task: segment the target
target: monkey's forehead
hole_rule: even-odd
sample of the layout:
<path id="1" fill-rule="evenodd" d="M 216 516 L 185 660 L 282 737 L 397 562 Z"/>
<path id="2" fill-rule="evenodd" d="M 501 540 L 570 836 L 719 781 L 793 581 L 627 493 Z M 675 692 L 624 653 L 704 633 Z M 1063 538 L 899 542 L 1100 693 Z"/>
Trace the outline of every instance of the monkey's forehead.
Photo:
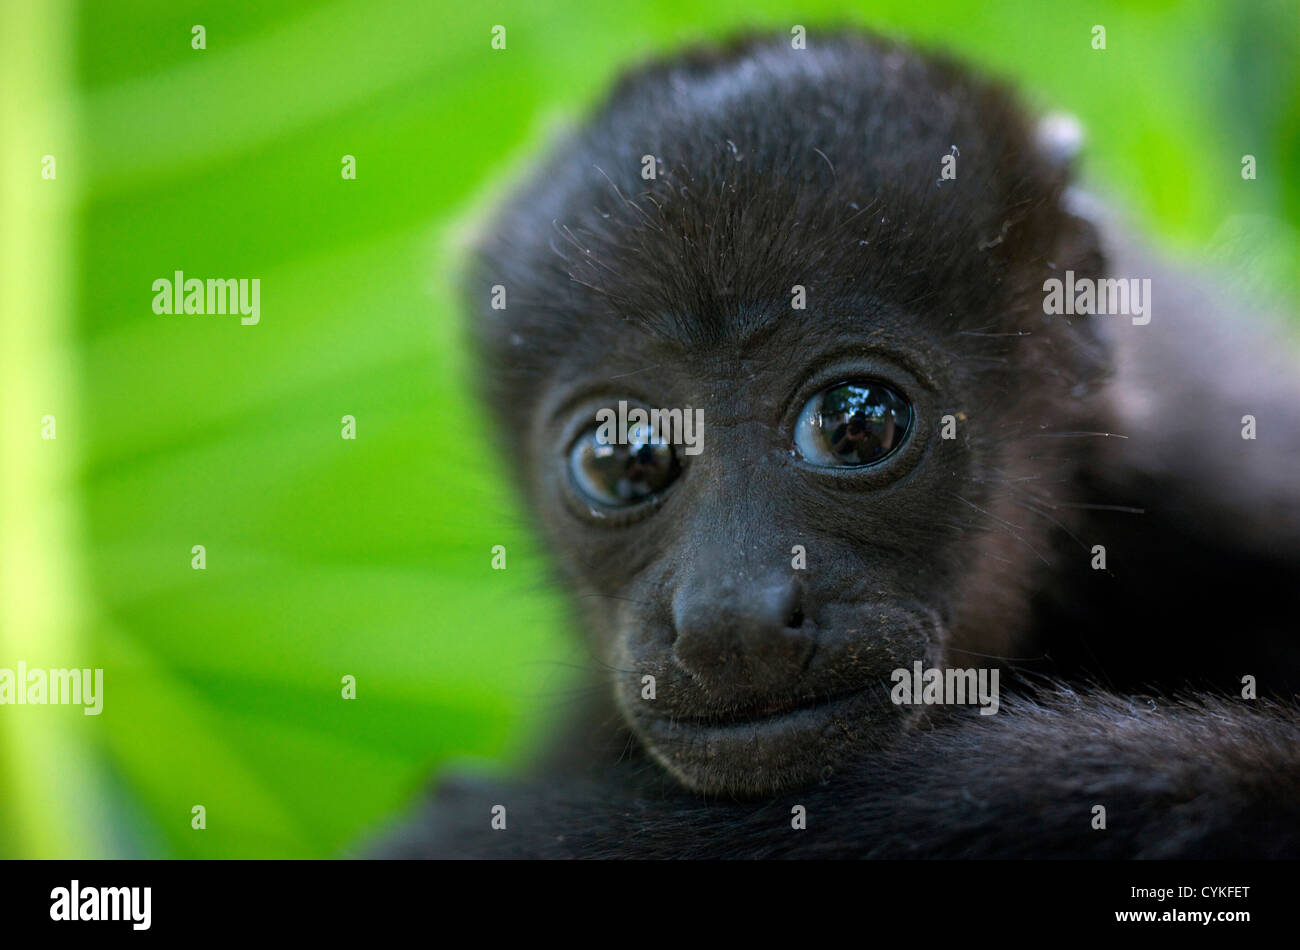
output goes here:
<path id="1" fill-rule="evenodd" d="M 1029 123 L 1009 91 L 940 56 L 922 54 L 863 33 L 842 33 L 818 40 L 806 49 L 792 49 L 787 37 L 752 37 L 727 46 L 696 49 L 628 72 L 579 133 L 563 143 L 506 207 L 518 220 L 586 220 L 642 198 L 665 204 L 709 206 L 738 191 L 803 190 L 830 202 L 839 199 L 862 207 L 890 192 L 899 202 L 907 196 L 925 196 L 948 180 L 970 181 L 968 188 L 948 187 L 947 203 L 960 202 L 967 213 L 997 213 L 1006 198 L 991 182 L 1037 184 L 1047 192 L 1061 184 L 1059 171 L 1045 157 Z M 942 179 L 945 163 L 959 166 L 958 179 Z"/>
<path id="2" fill-rule="evenodd" d="M 517 319 L 526 307 L 605 312 L 633 319 L 671 313 L 674 322 L 725 323 L 789 298 L 796 286 L 843 301 L 867 295 L 903 304 L 927 295 L 938 308 L 957 303 L 944 295 L 991 300 L 1025 248 L 1046 247 L 1057 216 L 1062 175 L 1036 145 L 1031 125 L 1006 91 L 939 57 L 920 54 L 869 36 L 842 33 L 793 50 L 787 36 L 748 39 L 720 49 L 696 50 L 628 73 L 584 128 L 563 144 L 504 204 L 476 262 L 468 289 L 477 302 L 491 285 L 507 287 Z"/>

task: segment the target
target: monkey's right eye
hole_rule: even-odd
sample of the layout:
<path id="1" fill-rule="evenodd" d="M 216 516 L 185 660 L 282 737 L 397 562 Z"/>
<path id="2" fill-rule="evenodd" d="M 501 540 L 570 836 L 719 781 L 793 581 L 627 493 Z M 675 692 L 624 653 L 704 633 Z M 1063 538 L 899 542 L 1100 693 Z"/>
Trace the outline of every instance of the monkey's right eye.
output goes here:
<path id="1" fill-rule="evenodd" d="M 666 488 L 680 473 L 681 465 L 672 446 L 654 435 L 648 426 L 630 428 L 624 444 L 615 444 L 599 439 L 597 428 L 586 429 L 575 441 L 569 453 L 569 472 L 578 489 L 591 500 L 613 507 L 628 507 L 638 504 Z"/>
<path id="2" fill-rule="evenodd" d="M 903 443 L 911 426 L 912 410 L 906 399 L 889 386 L 877 381 L 858 383 L 846 382 L 823 391 L 812 398 L 805 406 L 796 425 L 795 438 L 796 448 L 804 459 L 816 465 L 846 467 L 860 467 L 878 464 L 896 452 Z"/>

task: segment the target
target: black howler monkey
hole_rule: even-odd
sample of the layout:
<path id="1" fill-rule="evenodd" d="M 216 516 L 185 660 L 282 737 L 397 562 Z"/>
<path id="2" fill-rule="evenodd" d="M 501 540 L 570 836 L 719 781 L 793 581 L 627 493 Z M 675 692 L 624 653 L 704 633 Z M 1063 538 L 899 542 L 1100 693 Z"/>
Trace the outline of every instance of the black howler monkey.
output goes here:
<path id="1" fill-rule="evenodd" d="M 949 61 L 866 35 L 839 32 L 797 51 L 779 36 L 690 51 L 626 75 L 600 109 L 503 204 L 467 276 L 487 405 L 591 644 L 603 696 L 536 777 L 503 786 L 453 780 L 376 852 L 393 856 L 1300 857 L 1300 643 L 1300 372 L 1248 306 L 1146 258 L 1072 192 L 1068 156 L 1000 87 Z M 898 688 L 916 667 L 1001 671 L 999 708 L 898 702 Z M 620 404 L 702 413 L 704 438 L 698 455 L 630 429 L 622 445 L 598 437 L 597 411 Z M 507 829 L 491 827 L 495 804 L 506 805 Z"/>

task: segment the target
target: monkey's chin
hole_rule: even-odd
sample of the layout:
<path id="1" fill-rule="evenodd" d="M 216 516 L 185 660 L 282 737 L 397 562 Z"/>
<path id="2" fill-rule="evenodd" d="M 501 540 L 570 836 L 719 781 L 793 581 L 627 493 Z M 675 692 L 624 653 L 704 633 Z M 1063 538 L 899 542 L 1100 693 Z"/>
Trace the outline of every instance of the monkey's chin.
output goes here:
<path id="1" fill-rule="evenodd" d="M 888 743 L 902 733 L 910 716 L 870 689 L 843 697 L 766 716 L 728 720 L 635 716 L 632 726 L 652 757 L 688 789 L 704 794 L 748 798 L 770 796 L 830 779 L 843 763 Z"/>

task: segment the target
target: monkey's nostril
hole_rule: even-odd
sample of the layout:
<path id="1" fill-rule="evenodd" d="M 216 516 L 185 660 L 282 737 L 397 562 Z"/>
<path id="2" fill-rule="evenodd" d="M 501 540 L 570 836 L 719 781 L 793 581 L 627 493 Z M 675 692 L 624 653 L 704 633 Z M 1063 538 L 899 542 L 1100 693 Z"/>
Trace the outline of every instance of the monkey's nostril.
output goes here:
<path id="1" fill-rule="evenodd" d="M 787 627 L 794 629 L 798 629 L 802 627 L 804 620 L 804 616 L 801 608 L 796 607 L 787 620 Z"/>

